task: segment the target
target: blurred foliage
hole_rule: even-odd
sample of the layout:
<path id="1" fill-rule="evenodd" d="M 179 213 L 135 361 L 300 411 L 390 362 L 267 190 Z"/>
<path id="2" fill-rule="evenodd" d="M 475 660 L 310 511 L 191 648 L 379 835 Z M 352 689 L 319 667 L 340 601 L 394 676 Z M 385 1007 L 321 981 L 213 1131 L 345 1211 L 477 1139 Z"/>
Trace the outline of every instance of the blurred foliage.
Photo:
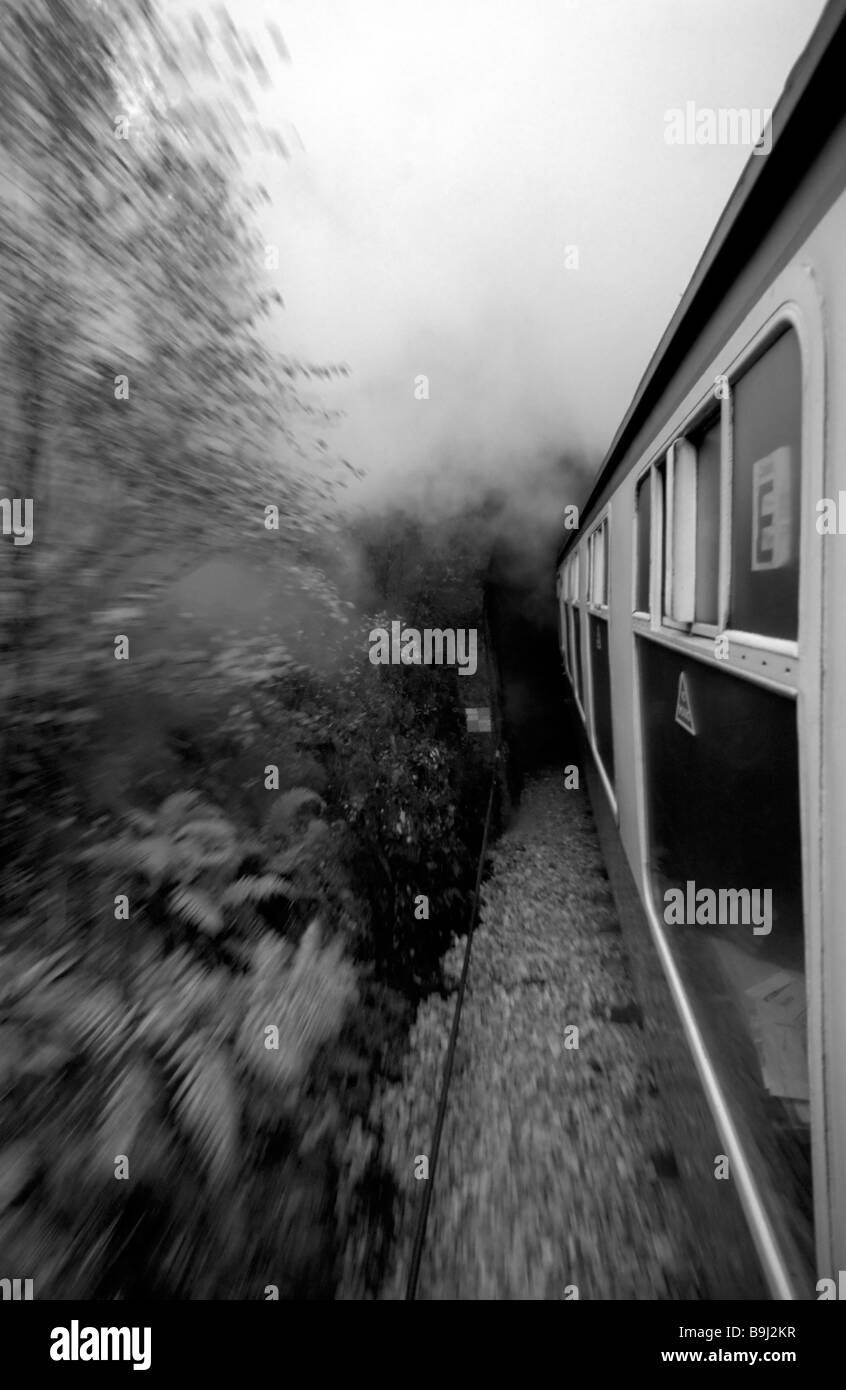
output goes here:
<path id="1" fill-rule="evenodd" d="M 442 987 L 440 961 L 458 924 L 466 917 L 490 771 L 490 752 L 466 731 L 455 668 L 427 667 L 410 680 L 403 666 L 373 666 L 367 663 L 345 676 L 336 688 L 339 712 L 334 721 L 339 807 L 356 838 L 355 883 L 371 904 L 374 958 L 391 983 L 413 998 Z M 415 901 L 422 895 L 428 899 L 428 922 L 415 918 Z M 391 624 L 388 615 L 378 614 L 367 620 L 368 629 Z"/>
<path id="2" fill-rule="evenodd" d="M 283 137 L 256 126 L 247 82 L 271 80 L 257 46 L 220 10 L 213 32 L 197 17 L 177 31 L 148 0 L 8 0 L 0 12 L 0 492 L 34 499 L 34 544 L 0 543 L 0 842 L 0 1244 L 7 1269 L 35 1278 L 38 1298 L 262 1298 L 269 1283 L 284 1297 L 332 1297 L 343 1275 L 365 1294 L 377 1287 L 392 1229 L 394 1194 L 370 1100 L 378 1078 L 397 1076 L 415 999 L 444 987 L 440 959 L 466 911 L 486 794 L 486 754 L 465 735 L 456 671 L 372 667 L 366 632 L 328 576 L 338 525 L 333 492 L 344 477 L 323 436 L 332 418 L 303 385 L 346 372 L 345 366 L 305 364 L 269 350 L 265 330 L 280 297 L 253 226 L 264 190 L 245 187 L 240 168 L 252 141 L 285 157 Z M 253 546 L 326 614 L 321 668 L 273 634 L 214 636 L 185 650 L 150 617 L 169 585 L 200 557 Z M 384 607 L 419 624 L 476 625 L 478 545 L 463 552 L 459 529 L 432 547 L 395 516 L 358 537 Z M 118 632 L 148 633 L 126 664 L 112 659 Z M 280 532 L 263 528 L 267 504 L 279 506 Z M 114 1180 L 117 1154 L 129 1157 L 129 1181 Z M 414 916 L 419 894 L 429 897 L 428 921 Z M 381 591 L 403 555 L 414 562 Z M 266 765 L 279 768 L 278 789 L 266 787 Z M 115 377 L 126 375 L 129 398 L 116 398 Z M 274 53 L 287 62 L 284 39 L 272 31 Z M 267 1028 L 279 1028 L 278 1048 L 265 1047 Z"/>
<path id="3" fill-rule="evenodd" d="M 0 997 L 5 1066 L 0 1074 L 0 1244 L 18 1264 L 35 1270 L 41 1296 L 209 1298 L 261 1297 L 266 1282 L 280 1285 L 280 1297 L 331 1296 L 340 1277 L 363 1296 L 378 1288 L 396 1209 L 393 1181 L 382 1162 L 383 1136 L 370 1102 L 376 1080 L 397 1077 L 415 999 L 444 987 L 440 956 L 465 917 L 487 783 L 486 761 L 464 732 L 454 670 L 373 668 L 363 638 L 356 657 L 332 680 L 239 641 L 239 660 L 224 659 L 177 691 L 186 671 L 169 663 L 157 677 L 190 705 L 200 679 L 216 692 L 217 708 L 230 711 L 194 747 L 180 747 L 182 776 L 197 778 L 191 789 L 95 818 L 84 805 L 84 781 L 65 749 L 65 796 L 75 798 L 63 841 L 30 804 L 24 824 L 42 835 L 39 864 L 22 848 L 7 878 Z M 289 772 L 277 791 L 238 784 L 237 769 L 251 756 L 263 765 L 268 747 L 285 748 Z M 291 778 L 304 766 L 318 769 L 320 792 Z M 57 725 L 42 726 L 44 758 L 55 758 Z M 114 1181 L 115 1155 L 128 1154 L 131 1180 Z M 413 906 L 418 893 L 429 897 L 429 920 L 417 920 Z M 264 1047 L 265 1029 L 279 1028 L 278 1049 Z M 132 674 L 149 699 L 152 673 Z"/>
<path id="4" fill-rule="evenodd" d="M 277 505 L 282 536 L 298 538 L 335 524 L 332 496 L 343 471 L 323 438 L 330 414 L 301 391 L 303 381 L 347 372 L 343 365 L 308 366 L 270 350 L 264 328 L 281 297 L 252 217 L 264 191 L 246 186 L 241 171 L 244 154 L 259 139 L 272 145 L 271 135 L 239 114 L 237 95 L 251 71 L 267 75 L 253 41 L 241 37 L 221 10 L 216 58 L 204 24 L 177 36 L 152 5 L 131 0 L 12 0 L 0 10 L 0 346 L 0 409 L 3 431 L 3 494 L 34 499 L 36 542 L 30 547 L 0 546 L 4 600 L 0 634 L 8 653 L 65 644 L 130 556 L 202 545 L 222 548 L 263 536 L 264 506 Z M 129 397 L 118 398 L 123 376 Z"/>
<path id="5" fill-rule="evenodd" d="M 408 626 L 471 628 L 479 625 L 483 582 L 492 544 L 501 521 L 502 500 L 494 490 L 481 488 L 477 500 L 463 505 L 460 511 L 443 514 L 436 511 L 430 516 L 407 512 L 401 507 L 358 519 L 354 535 L 368 563 L 368 572 L 372 579 L 372 597 L 376 607 L 403 614 Z"/>

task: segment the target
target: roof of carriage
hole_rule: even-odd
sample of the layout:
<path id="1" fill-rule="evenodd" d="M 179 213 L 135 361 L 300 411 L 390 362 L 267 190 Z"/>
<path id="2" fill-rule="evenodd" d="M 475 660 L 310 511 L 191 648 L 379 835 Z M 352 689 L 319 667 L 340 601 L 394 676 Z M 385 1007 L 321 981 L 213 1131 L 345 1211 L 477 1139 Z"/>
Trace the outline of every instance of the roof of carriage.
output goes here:
<path id="1" fill-rule="evenodd" d="M 682 356 L 690 349 L 760 241 L 763 233 L 770 227 L 814 155 L 846 115 L 846 0 L 829 0 L 808 43 L 790 73 L 771 120 L 772 144 L 767 156 L 751 155 L 704 251 L 685 292 L 652 357 L 606 455 L 581 514 L 582 522 L 597 507 L 611 480 L 623 464 L 628 449 L 668 385 Z M 578 538 L 578 532 L 568 531 L 558 551 L 558 562 Z"/>

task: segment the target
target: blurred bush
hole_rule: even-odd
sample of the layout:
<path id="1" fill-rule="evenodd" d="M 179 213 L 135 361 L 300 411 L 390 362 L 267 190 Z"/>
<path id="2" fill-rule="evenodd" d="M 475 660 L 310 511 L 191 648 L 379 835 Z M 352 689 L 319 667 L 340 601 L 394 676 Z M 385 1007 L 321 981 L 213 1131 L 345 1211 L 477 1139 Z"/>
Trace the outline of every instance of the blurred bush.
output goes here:
<path id="1" fill-rule="evenodd" d="M 34 544 L 0 543 L 0 1243 L 7 1271 L 35 1280 L 37 1298 L 262 1298 L 269 1284 L 283 1297 L 332 1297 L 349 1266 L 363 1294 L 376 1290 L 392 1231 L 394 1195 L 370 1098 L 380 1079 L 397 1077 L 416 999 L 444 987 L 440 959 L 466 907 L 483 815 L 486 760 L 466 736 L 455 671 L 372 667 L 365 634 L 331 580 L 340 464 L 320 437 L 331 415 L 302 386 L 347 370 L 301 363 L 270 351 L 260 328 L 278 300 L 250 214 L 261 195 L 241 180 L 245 120 L 233 102 L 232 68 L 266 77 L 261 57 L 222 10 L 216 35 L 201 23 L 177 33 L 147 0 L 7 0 L 0 13 L 0 391 L 3 496 L 34 498 Z M 249 635 L 211 631 L 187 647 L 160 614 L 164 595 L 202 558 L 247 550 L 323 613 L 321 660 L 294 651 L 272 630 Z M 439 586 L 437 564 L 409 581 L 425 610 Z M 461 575 L 462 602 L 446 600 L 456 626 L 478 605 Z M 396 523 L 384 533 L 389 560 L 405 542 Z M 113 660 L 117 633 L 130 633 L 131 660 Z M 280 532 L 263 529 L 265 505 L 279 506 Z M 376 536 L 365 549 L 375 573 L 383 568 Z M 429 897 L 428 921 L 414 916 L 418 896 Z M 115 138 L 120 116 L 129 115 L 130 139 Z M 117 1156 L 128 1158 L 128 1179 L 115 1180 Z"/>

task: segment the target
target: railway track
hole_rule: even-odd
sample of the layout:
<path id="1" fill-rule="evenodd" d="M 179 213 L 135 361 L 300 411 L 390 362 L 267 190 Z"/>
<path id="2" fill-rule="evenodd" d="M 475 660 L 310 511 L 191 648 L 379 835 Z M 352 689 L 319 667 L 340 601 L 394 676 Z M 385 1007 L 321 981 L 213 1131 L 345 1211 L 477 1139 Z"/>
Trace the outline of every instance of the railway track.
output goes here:
<path id="1" fill-rule="evenodd" d="M 677 1134 L 669 1093 L 662 1093 L 660 1059 L 653 1054 L 655 1032 L 644 1012 L 603 861 L 596 825 L 584 791 L 566 790 L 563 769 L 552 769 L 529 781 L 518 814 L 492 852 L 492 871 L 483 888 L 453 1059 L 446 1067 L 449 1089 L 439 1128 L 435 1093 L 427 1115 L 396 1105 L 394 1115 L 406 1115 L 405 1133 L 395 1135 L 394 1151 L 405 1201 L 394 1265 L 381 1297 L 432 1299 L 674 1299 L 753 1298 L 765 1295 L 731 1185 L 713 1182 L 714 1137 L 705 1115 L 697 1135 Z M 424 1004 L 415 1037 L 444 1064 L 456 1014 L 439 1000 Z M 414 1181 L 411 1158 L 425 1153 L 430 1159 L 428 1183 Z M 421 1059 L 412 1049 L 406 1068 L 409 1088 Z"/>

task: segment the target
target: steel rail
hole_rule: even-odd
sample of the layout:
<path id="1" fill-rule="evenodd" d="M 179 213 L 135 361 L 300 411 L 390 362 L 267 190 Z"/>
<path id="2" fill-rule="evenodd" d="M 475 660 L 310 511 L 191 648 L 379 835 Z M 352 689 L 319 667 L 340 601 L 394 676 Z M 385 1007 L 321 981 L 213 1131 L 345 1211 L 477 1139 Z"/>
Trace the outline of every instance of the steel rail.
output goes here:
<path id="1" fill-rule="evenodd" d="M 422 1202 L 418 1212 L 410 1267 L 406 1289 L 406 1302 L 415 1300 L 438 1156 L 445 1117 L 462 1007 L 466 989 L 472 942 L 478 914 L 480 890 L 488 839 L 497 773 L 500 760 L 500 747 L 496 747 L 491 774 L 491 781 L 481 847 L 471 908 L 462 970 L 442 1077 L 440 1095 L 429 1167 L 428 1178 L 425 1182 Z"/>

